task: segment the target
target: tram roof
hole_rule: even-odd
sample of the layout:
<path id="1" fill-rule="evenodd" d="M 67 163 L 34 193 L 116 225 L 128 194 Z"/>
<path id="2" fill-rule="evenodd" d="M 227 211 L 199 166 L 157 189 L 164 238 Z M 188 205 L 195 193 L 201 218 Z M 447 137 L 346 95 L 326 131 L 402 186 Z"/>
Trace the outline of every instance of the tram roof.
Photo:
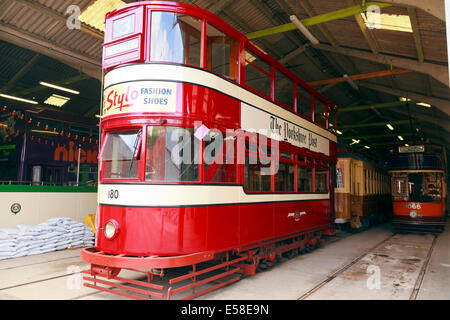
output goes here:
<path id="1" fill-rule="evenodd" d="M 296 29 L 252 39 L 254 43 L 339 106 L 339 139 L 350 144 L 354 138 L 362 141 L 351 147 L 379 155 L 401 144 L 435 143 L 449 146 L 450 101 L 444 2 L 439 0 L 421 1 L 405 1 L 383 0 L 391 6 L 381 8 L 381 13 L 406 17 L 411 23 L 411 32 L 368 28 L 361 14 L 349 14 L 353 6 L 361 5 L 359 0 L 297 0 L 237 1 L 181 0 L 181 2 L 208 10 L 245 35 L 291 23 L 289 16 L 294 15 L 301 21 L 313 17 L 314 23 L 306 27 L 321 44 L 312 45 L 306 37 Z M 123 1 L 87 0 L 13 0 L 0 2 L 0 92 L 19 95 L 24 98 L 42 101 L 52 92 L 39 86 L 39 81 L 58 83 L 82 92 L 59 109 L 41 104 L 37 106 L 24 104 L 29 109 L 49 109 L 93 120 L 99 108 L 103 31 L 88 22 L 81 22 L 79 30 L 67 28 L 78 9 L 82 16 L 91 8 L 90 16 L 102 19 L 103 13 L 114 9 Z M 342 78 L 344 74 L 355 78 L 356 89 Z M 390 132 L 385 123 L 391 123 L 395 130 Z M 11 104 L 10 100 L 1 99 L 0 103 Z M 430 108 L 417 103 L 431 104 Z M 411 99 L 401 103 L 400 98 Z M 366 144 L 371 148 L 363 150 Z M 328 20 L 323 17 L 328 12 Z M 338 17 L 337 12 L 345 13 Z"/>

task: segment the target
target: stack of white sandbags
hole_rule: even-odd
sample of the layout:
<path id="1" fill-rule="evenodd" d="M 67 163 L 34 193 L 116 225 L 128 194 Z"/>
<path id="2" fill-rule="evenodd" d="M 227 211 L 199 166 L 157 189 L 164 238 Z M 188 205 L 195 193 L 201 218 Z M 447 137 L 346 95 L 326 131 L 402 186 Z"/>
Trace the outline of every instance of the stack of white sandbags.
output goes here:
<path id="1" fill-rule="evenodd" d="M 70 248 L 93 246 L 95 242 L 91 227 L 67 217 L 60 217 L 56 218 L 52 218 L 42 223 L 35 226 L 20 224 L 14 229 L 0 229 L 0 259 L 14 258 L 23 256 L 43 253 Z"/>

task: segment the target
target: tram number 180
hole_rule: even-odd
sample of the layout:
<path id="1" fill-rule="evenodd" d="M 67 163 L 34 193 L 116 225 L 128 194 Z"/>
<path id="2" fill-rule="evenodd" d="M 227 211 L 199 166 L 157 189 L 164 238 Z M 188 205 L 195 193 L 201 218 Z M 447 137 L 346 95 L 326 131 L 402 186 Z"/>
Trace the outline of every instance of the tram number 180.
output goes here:
<path id="1" fill-rule="evenodd" d="M 116 189 L 110 189 L 108 192 L 108 199 L 118 199 L 119 195 L 119 191 Z"/>

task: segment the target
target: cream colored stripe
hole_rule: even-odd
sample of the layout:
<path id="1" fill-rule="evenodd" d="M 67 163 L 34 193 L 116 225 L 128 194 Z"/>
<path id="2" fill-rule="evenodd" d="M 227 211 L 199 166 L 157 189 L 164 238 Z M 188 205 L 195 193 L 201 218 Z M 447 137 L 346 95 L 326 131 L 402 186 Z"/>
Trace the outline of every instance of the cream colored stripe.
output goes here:
<path id="1" fill-rule="evenodd" d="M 170 206 L 183 206 L 206 205 L 244 203 L 309 200 L 329 200 L 330 194 L 248 194 L 244 193 L 242 186 L 204 185 L 164 185 L 142 184 L 99 184 L 98 189 L 98 202 L 102 204 L 132 206 L 153 206 L 157 207 Z"/>
<path id="2" fill-rule="evenodd" d="M 242 88 L 235 84 L 209 72 L 199 69 L 179 65 L 161 64 L 155 64 L 135 64 L 114 69 L 106 74 L 104 80 L 104 87 L 106 88 L 112 85 L 120 83 L 133 81 L 152 80 L 187 82 L 217 90 L 251 105 L 255 106 L 278 117 L 291 122 L 295 124 L 318 134 L 332 141 L 336 142 L 338 138 L 330 132 L 312 123 L 249 91 Z"/>

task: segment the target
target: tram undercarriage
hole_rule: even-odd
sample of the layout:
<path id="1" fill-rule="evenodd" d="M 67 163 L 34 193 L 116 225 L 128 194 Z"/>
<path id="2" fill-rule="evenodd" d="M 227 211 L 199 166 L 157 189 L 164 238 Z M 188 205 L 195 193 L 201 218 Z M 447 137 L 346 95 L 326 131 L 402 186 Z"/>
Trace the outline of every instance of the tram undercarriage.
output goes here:
<path id="1" fill-rule="evenodd" d="M 257 271 L 267 270 L 283 257 L 291 259 L 301 254 L 307 253 L 324 244 L 324 229 L 317 229 L 311 231 L 299 233 L 246 246 L 218 253 L 210 252 L 203 252 L 187 255 L 164 257 L 158 256 L 140 257 L 121 255 L 113 255 L 98 251 L 94 247 L 86 248 L 81 251 L 81 258 L 91 264 L 90 270 L 83 271 L 84 286 L 137 300 L 162 299 L 188 299 L 192 299 L 239 280 L 244 276 L 255 275 Z M 118 277 L 122 270 L 142 273 L 144 279 L 134 280 Z"/>

